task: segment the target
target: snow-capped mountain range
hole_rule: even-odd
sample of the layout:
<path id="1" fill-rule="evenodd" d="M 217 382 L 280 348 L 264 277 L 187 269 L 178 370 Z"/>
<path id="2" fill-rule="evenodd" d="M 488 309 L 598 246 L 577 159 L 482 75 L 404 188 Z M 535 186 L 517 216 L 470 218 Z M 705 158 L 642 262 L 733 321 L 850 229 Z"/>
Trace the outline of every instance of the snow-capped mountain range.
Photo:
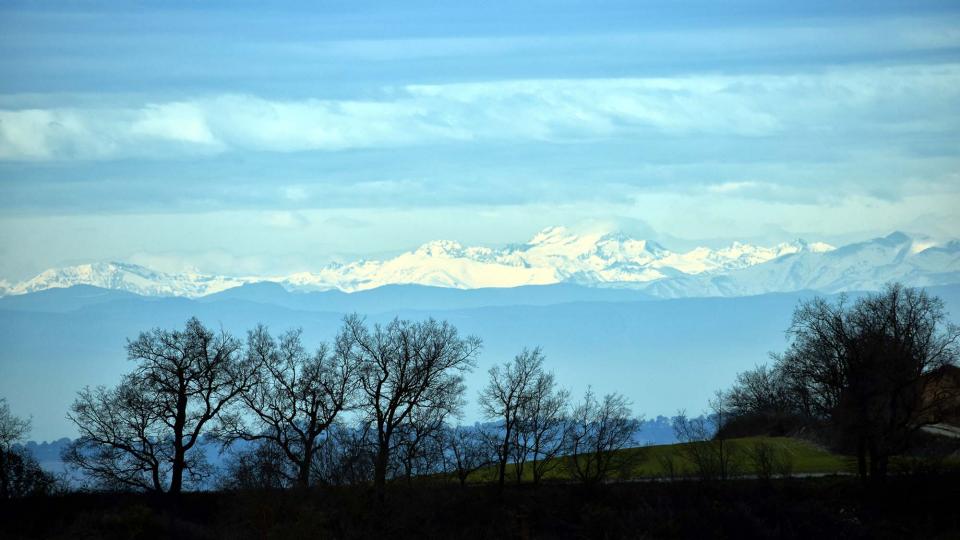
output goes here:
<path id="1" fill-rule="evenodd" d="M 22 294 L 48 289 L 82 284 L 152 296 L 199 297 L 252 282 L 273 281 L 292 291 L 339 290 L 350 292 L 394 284 L 412 284 L 463 289 L 568 283 L 590 286 L 637 288 L 659 297 L 736 296 L 809 289 L 827 292 L 876 289 L 894 279 L 917 287 L 960 282 L 960 241 L 940 243 L 899 233 L 836 248 L 825 243 L 798 241 L 767 247 L 736 242 L 720 250 L 703 247 L 676 253 L 652 241 L 636 239 L 620 233 L 576 234 L 562 226 L 544 229 L 526 243 L 497 248 L 467 247 L 452 241 L 434 241 L 390 259 L 331 264 L 316 271 L 279 276 L 221 276 L 196 273 L 164 273 L 124 262 L 101 262 L 48 270 L 26 281 L 13 284 L 0 280 L 0 296 Z"/>

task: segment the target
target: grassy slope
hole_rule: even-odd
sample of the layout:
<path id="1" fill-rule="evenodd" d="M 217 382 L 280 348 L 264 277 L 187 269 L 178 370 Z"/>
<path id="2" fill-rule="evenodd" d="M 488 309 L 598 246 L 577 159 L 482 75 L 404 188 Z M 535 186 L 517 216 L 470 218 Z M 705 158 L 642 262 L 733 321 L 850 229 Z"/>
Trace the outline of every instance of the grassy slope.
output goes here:
<path id="1" fill-rule="evenodd" d="M 831 453 L 805 440 L 782 437 L 750 437 L 727 441 L 735 455 L 734 459 L 741 474 L 755 474 L 754 470 L 745 455 L 758 443 L 765 442 L 773 446 L 790 458 L 794 473 L 824 473 L 845 472 L 850 470 L 850 462 L 849 458 Z M 627 450 L 624 452 L 640 452 L 639 462 L 632 472 L 636 477 L 655 477 L 665 474 L 657 458 L 670 453 L 680 464 L 681 472 L 692 473 L 693 471 L 683 457 L 683 444 L 674 444 Z"/>
<path id="2" fill-rule="evenodd" d="M 738 475 L 750 475 L 756 472 L 746 456 L 753 447 L 762 442 L 770 443 L 790 458 L 794 474 L 850 472 L 853 468 L 850 457 L 833 454 L 805 440 L 781 437 L 749 437 L 726 441 L 734 454 L 735 467 Z M 630 470 L 614 470 L 613 476 L 621 479 L 634 478 L 654 478 L 666 476 L 666 471 L 662 468 L 663 457 L 673 457 L 678 474 L 693 474 L 694 470 L 684 456 L 684 444 L 670 444 L 627 449 L 618 452 L 619 455 L 634 462 Z M 546 478 L 554 480 L 569 480 L 570 476 L 565 467 L 565 458 L 559 458 L 549 465 L 551 469 Z M 471 475 L 471 480 L 481 482 L 492 481 L 496 476 L 496 467 L 489 467 Z M 515 467 L 509 464 L 507 474 L 508 481 L 515 481 Z M 524 470 L 524 481 L 533 480 L 529 463 Z"/>

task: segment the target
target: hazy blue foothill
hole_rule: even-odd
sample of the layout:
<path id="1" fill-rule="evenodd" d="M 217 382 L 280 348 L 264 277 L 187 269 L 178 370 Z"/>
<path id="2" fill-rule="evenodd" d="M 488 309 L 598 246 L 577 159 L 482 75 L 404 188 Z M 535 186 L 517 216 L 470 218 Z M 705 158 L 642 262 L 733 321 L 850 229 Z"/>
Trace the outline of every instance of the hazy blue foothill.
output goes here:
<path id="1" fill-rule="evenodd" d="M 241 336 L 260 321 L 274 330 L 300 327 L 309 346 L 333 338 L 346 312 L 366 313 L 373 322 L 387 321 L 396 316 L 411 318 L 435 317 L 450 320 L 461 332 L 479 335 L 485 340 L 478 368 L 467 377 L 468 401 L 463 421 L 471 423 L 480 419 L 474 398 L 492 364 L 512 358 L 523 346 L 542 346 L 559 382 L 579 394 L 590 384 L 599 392 L 621 391 L 634 401 L 635 410 L 651 417 L 674 414 L 681 407 L 698 414 L 710 390 L 729 386 L 736 373 L 766 361 L 769 352 L 782 350 L 786 343 L 784 332 L 798 300 L 815 295 L 811 292 L 786 293 L 730 298 L 700 298 L 665 300 L 641 300 L 635 290 L 587 289 L 569 285 L 464 291 L 415 286 L 394 286 L 358 293 L 291 293 L 271 284 L 256 284 L 193 300 L 182 298 L 150 298 L 87 287 L 74 287 L 0 299 L 0 394 L 8 398 L 12 408 L 33 417 L 33 439 L 50 440 L 74 434 L 64 415 L 77 390 L 85 385 L 114 385 L 121 373 L 131 368 L 125 357 L 125 340 L 153 327 L 178 328 L 193 314 L 210 327 L 222 328 Z M 944 300 L 955 321 L 960 311 L 960 284 L 928 289 Z"/>
<path id="2" fill-rule="evenodd" d="M 458 289 L 417 285 L 389 285 L 370 290 L 347 293 L 336 290 L 298 293 L 287 291 L 277 283 L 261 282 L 242 286 L 199 298 L 199 302 L 214 302 L 228 299 L 263 303 L 301 310 L 320 311 L 352 311 L 371 313 L 401 309 L 433 310 L 438 309 L 463 309 L 479 307 L 519 305 L 547 305 L 570 302 L 593 301 L 619 302 L 648 300 L 650 296 L 638 290 L 596 288 L 563 283 L 550 285 L 503 288 Z"/>

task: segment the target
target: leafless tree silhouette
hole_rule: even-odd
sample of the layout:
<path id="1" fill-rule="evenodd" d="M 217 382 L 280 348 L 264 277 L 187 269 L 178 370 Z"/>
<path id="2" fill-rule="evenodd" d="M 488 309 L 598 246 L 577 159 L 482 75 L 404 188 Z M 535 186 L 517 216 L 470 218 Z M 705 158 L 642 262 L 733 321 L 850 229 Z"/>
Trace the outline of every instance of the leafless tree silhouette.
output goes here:
<path id="1" fill-rule="evenodd" d="M 505 482 L 506 468 L 514 447 L 517 429 L 522 409 L 530 398 L 532 386 L 542 372 L 543 354 L 539 347 L 531 350 L 525 349 L 510 362 L 492 367 L 489 371 L 490 382 L 481 392 L 479 402 L 486 418 L 497 420 L 500 424 L 500 441 L 497 448 L 498 466 L 498 486 L 501 491 Z"/>
<path id="2" fill-rule="evenodd" d="M 601 400 L 597 400 L 592 389 L 588 389 L 582 401 L 574 407 L 567 433 L 567 465 L 572 475 L 584 483 L 593 484 L 601 482 L 606 479 L 614 468 L 620 464 L 614 461 L 618 459 L 617 451 L 629 447 L 640 424 L 639 420 L 632 417 L 629 400 L 620 394 L 606 394 Z"/>
<path id="3" fill-rule="evenodd" d="M 474 336 L 461 337 L 452 325 L 432 319 L 418 322 L 396 319 L 385 326 L 375 325 L 370 329 L 358 315 L 346 316 L 340 338 L 359 367 L 360 379 L 360 405 L 373 429 L 377 447 L 374 468 L 374 484 L 379 501 L 384 499 L 387 474 L 391 458 L 398 445 L 397 432 L 416 415 L 422 415 L 429 411 L 436 411 L 448 414 L 462 407 L 464 389 L 462 373 L 473 368 L 482 341 Z"/>
<path id="4" fill-rule="evenodd" d="M 323 344 L 312 354 L 308 353 L 302 344 L 301 331 L 288 331 L 275 340 L 264 326 L 259 326 L 248 333 L 246 352 L 248 362 L 254 369 L 254 380 L 238 396 L 244 408 L 229 415 L 223 415 L 216 435 L 227 444 L 237 440 L 265 442 L 276 446 L 290 467 L 289 481 L 302 488 L 309 486 L 313 461 L 322 443 L 321 438 L 340 413 L 350 407 L 357 384 L 358 369 L 347 344 L 339 343 L 331 349 Z"/>
<path id="5" fill-rule="evenodd" d="M 184 473 L 196 481 L 207 473 L 202 454 L 194 451 L 209 424 L 222 413 L 252 384 L 253 374 L 240 355 L 240 342 L 225 332 L 215 332 L 206 328 L 195 317 L 186 322 L 185 329 L 171 331 L 159 329 L 144 333 L 127 344 L 128 357 L 138 365 L 116 388 L 83 389 L 78 395 L 68 415 L 81 433 L 64 454 L 64 459 L 108 486 L 142 489 L 177 494 L 183 489 Z"/>

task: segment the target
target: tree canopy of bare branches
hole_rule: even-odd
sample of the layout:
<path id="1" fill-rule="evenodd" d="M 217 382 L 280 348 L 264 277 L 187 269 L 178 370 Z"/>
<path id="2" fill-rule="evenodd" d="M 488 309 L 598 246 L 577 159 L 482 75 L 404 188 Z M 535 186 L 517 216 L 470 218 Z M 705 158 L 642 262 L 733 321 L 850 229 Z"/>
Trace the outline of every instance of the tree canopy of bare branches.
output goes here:
<path id="1" fill-rule="evenodd" d="M 538 347 L 533 349 L 524 349 L 510 362 L 494 366 L 488 371 L 490 379 L 487 385 L 481 392 L 479 402 L 485 417 L 497 420 L 500 424 L 500 441 L 497 447 L 498 469 L 498 484 L 500 491 L 504 487 L 507 464 L 511 456 L 522 409 L 530 398 L 532 387 L 538 376 L 543 373 L 543 353 Z"/>
<path id="2" fill-rule="evenodd" d="M 626 397 L 615 393 L 605 395 L 602 400 L 598 400 L 592 390 L 588 389 L 582 401 L 574 407 L 567 432 L 567 464 L 572 475 L 584 483 L 596 484 L 607 478 L 616 465 L 616 452 L 630 446 L 641 422 L 632 416 L 629 402 Z"/>
<path id="3" fill-rule="evenodd" d="M 461 337 L 452 325 L 432 319 L 417 322 L 396 319 L 385 326 L 368 327 L 358 315 L 345 317 L 344 326 L 339 339 L 358 366 L 360 387 L 359 405 L 373 428 L 377 447 L 374 470 L 374 484 L 379 501 L 384 499 L 387 473 L 392 455 L 404 438 L 398 436 L 404 425 L 417 418 L 443 416 L 457 412 L 463 404 L 463 373 L 473 368 L 482 341 L 474 336 Z"/>
<path id="4" fill-rule="evenodd" d="M 64 455 L 65 460 L 108 486 L 140 489 L 177 494 L 183 489 L 184 473 L 196 481 L 204 475 L 202 454 L 193 451 L 211 421 L 218 417 L 252 383 L 252 373 L 240 355 L 240 342 L 225 332 L 215 332 L 203 326 L 199 320 L 191 318 L 182 330 L 152 330 L 127 343 L 128 358 L 138 364 L 115 388 L 83 389 L 78 395 L 68 415 L 81 433 Z"/>
<path id="5" fill-rule="evenodd" d="M 558 465 L 559 460 L 553 459 L 562 451 L 565 441 L 568 417 L 569 391 L 558 389 L 553 373 L 541 370 L 533 378 L 525 397 L 520 404 L 514 439 L 514 460 L 518 481 L 522 478 L 525 467 L 529 461 L 534 485 L 538 484 L 547 472 Z"/>
<path id="6" fill-rule="evenodd" d="M 302 488 L 309 486 L 312 465 L 322 442 L 320 438 L 341 412 L 350 407 L 357 381 L 357 367 L 346 347 L 321 345 L 312 355 L 303 347 L 300 330 L 286 332 L 275 340 L 262 324 L 248 333 L 246 350 L 247 360 L 253 371 L 252 383 L 245 386 L 238 396 L 243 407 L 229 416 L 224 414 L 216 435 L 227 443 L 239 440 L 264 442 L 275 446 L 289 467 L 279 467 L 279 473 L 289 481 Z"/>
<path id="7" fill-rule="evenodd" d="M 21 418 L 12 414 L 5 398 L 0 398 L 0 500 L 28 495 L 48 493 L 53 487 L 56 481 L 53 476 L 42 469 L 36 459 L 21 447 L 13 446 L 26 437 L 30 430 L 30 420 Z"/>
<path id="8" fill-rule="evenodd" d="M 470 475 L 493 463 L 496 457 L 496 451 L 483 427 L 476 425 L 470 426 L 447 427 L 443 430 L 442 435 L 444 454 L 444 460 L 450 463 L 452 469 L 462 487 L 464 487 Z"/>
<path id="9" fill-rule="evenodd" d="M 682 453 L 701 480 L 725 480 L 735 472 L 736 456 L 733 447 L 728 443 L 725 428 L 730 418 L 730 392 L 717 391 L 708 403 L 708 410 L 699 417 L 689 418 L 682 410 L 673 420 L 673 426 L 676 438 L 684 444 L 681 448 Z"/>
<path id="10" fill-rule="evenodd" d="M 890 456 L 908 449 L 917 431 L 924 426 L 939 421 L 948 407 L 956 407 L 960 390 L 950 377 L 945 377 L 946 370 L 956 365 L 960 342 L 960 329 L 948 323 L 942 301 L 919 289 L 913 289 L 894 283 L 878 293 L 865 295 L 851 304 L 844 296 L 834 303 L 819 297 L 802 303 L 796 308 L 788 334 L 792 342 L 785 353 L 776 357 L 773 370 L 759 369 L 741 376 L 733 392 L 735 414 L 786 409 L 794 414 L 830 428 L 836 444 L 856 451 L 860 477 L 884 477 Z"/>

